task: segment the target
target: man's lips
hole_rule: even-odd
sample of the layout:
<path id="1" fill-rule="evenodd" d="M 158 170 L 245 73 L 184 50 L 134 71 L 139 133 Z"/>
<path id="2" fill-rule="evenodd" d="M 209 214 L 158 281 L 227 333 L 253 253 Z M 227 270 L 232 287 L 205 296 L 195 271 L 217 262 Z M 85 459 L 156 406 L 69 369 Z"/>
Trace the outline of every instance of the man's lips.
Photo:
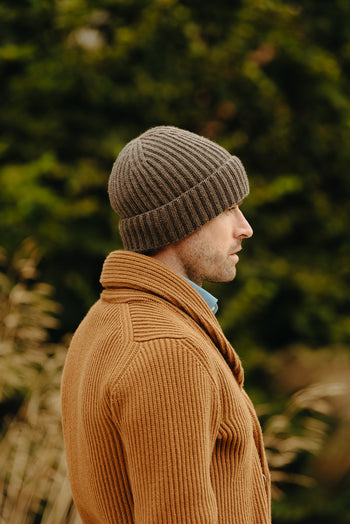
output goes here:
<path id="1" fill-rule="evenodd" d="M 236 254 L 243 248 L 240 248 L 230 253 L 229 257 L 233 259 L 236 262 L 240 261 L 239 260 L 239 256 Z"/>

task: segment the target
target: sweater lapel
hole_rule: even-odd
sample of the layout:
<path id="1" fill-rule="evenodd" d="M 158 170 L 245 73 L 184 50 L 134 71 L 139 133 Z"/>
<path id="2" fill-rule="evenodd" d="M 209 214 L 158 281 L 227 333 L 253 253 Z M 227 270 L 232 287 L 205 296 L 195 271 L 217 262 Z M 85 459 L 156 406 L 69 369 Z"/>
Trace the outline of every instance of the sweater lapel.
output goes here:
<path id="1" fill-rule="evenodd" d="M 164 264 L 151 257 L 128 251 L 112 251 L 105 260 L 100 281 L 106 291 L 113 289 L 137 290 L 153 294 L 171 303 L 189 315 L 206 333 L 218 349 L 231 369 L 239 385 L 243 386 L 244 375 L 242 366 L 239 357 L 225 336 L 215 316 L 199 293 L 195 290 L 191 284 Z"/>

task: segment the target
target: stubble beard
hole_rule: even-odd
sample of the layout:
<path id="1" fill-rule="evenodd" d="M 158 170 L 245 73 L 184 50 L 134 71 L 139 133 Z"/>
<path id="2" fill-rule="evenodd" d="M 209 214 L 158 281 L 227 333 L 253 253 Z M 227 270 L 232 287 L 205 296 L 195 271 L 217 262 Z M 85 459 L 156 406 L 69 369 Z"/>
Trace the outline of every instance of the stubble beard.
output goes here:
<path id="1" fill-rule="evenodd" d="M 236 275 L 236 264 L 230 257 L 230 255 L 233 251 L 224 255 L 220 253 L 209 253 L 202 247 L 197 246 L 197 249 L 193 250 L 192 255 L 186 259 L 188 260 L 183 260 L 183 266 L 187 276 L 190 280 L 201 286 L 203 281 L 214 282 L 228 282 L 233 280 Z"/>

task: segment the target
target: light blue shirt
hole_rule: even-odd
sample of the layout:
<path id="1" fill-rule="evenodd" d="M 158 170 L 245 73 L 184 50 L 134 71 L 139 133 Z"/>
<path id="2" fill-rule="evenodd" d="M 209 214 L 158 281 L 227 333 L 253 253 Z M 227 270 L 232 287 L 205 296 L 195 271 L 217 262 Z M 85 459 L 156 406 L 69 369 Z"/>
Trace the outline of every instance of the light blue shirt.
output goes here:
<path id="1" fill-rule="evenodd" d="M 194 287 L 202 297 L 208 305 L 213 314 L 216 314 L 218 310 L 218 299 L 212 295 L 207 291 L 190 280 L 185 277 L 182 277 L 186 280 Z"/>

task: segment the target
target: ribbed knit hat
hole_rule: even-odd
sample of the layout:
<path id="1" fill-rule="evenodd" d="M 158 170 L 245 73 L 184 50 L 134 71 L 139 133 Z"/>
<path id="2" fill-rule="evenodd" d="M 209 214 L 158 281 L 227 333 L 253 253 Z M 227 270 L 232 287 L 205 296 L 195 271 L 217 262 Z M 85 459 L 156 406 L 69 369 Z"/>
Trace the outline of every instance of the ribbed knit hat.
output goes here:
<path id="1" fill-rule="evenodd" d="M 173 243 L 185 237 L 227 209 L 243 200 L 250 191 L 247 176 L 241 161 L 223 148 L 210 140 L 188 131 L 171 126 L 159 126 L 150 129 L 128 143 L 119 154 L 113 166 L 108 185 L 108 189 L 111 206 L 120 217 L 119 228 L 125 249 L 138 252 L 157 249 Z"/>

